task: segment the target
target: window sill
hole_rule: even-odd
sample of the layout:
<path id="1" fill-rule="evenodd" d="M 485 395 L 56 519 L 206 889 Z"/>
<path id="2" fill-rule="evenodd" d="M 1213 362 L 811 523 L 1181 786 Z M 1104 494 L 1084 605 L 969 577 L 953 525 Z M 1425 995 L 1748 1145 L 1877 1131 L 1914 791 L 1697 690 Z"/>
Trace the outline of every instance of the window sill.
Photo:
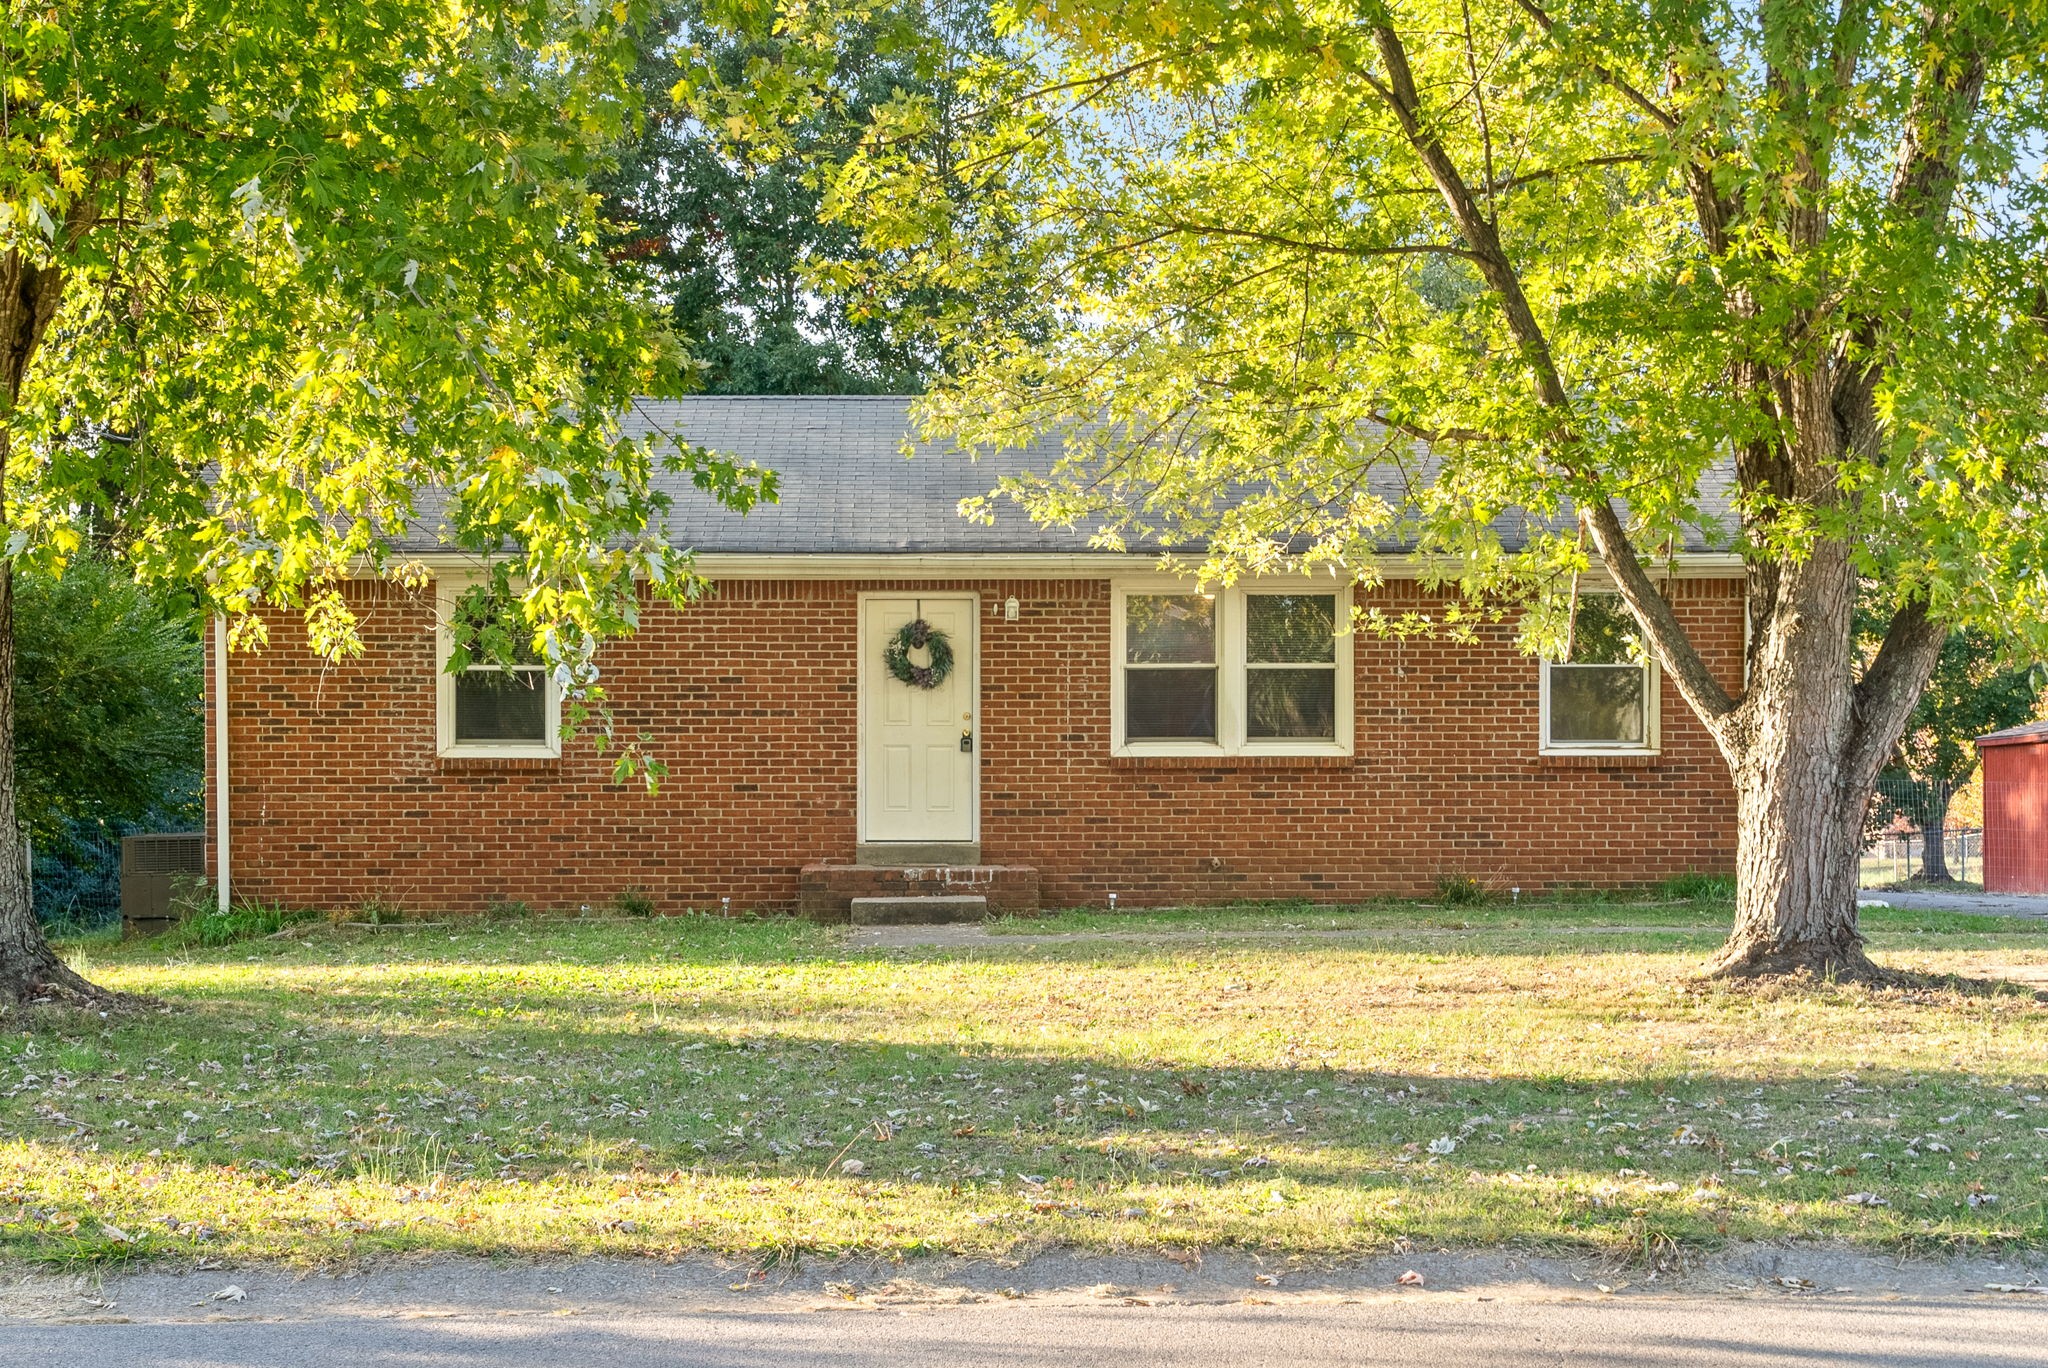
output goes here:
<path id="1" fill-rule="evenodd" d="M 511 750 L 500 752 L 466 750 L 440 753 L 437 757 L 438 768 L 444 772 L 485 772 L 553 769 L 560 763 L 560 753 L 551 751 Z"/>
<path id="2" fill-rule="evenodd" d="M 1535 762 L 1536 767 L 1543 769 L 1608 769 L 1653 768 L 1661 764 L 1663 758 L 1660 751 L 1557 750 L 1539 752 Z"/>
<path id="3" fill-rule="evenodd" d="M 1353 767 L 1356 758 L 1351 754 L 1327 752 L 1303 753 L 1246 752 L 1217 754 L 1114 754 L 1108 759 L 1111 769 L 1187 769 L 1210 770 L 1259 769 L 1338 769 Z"/>

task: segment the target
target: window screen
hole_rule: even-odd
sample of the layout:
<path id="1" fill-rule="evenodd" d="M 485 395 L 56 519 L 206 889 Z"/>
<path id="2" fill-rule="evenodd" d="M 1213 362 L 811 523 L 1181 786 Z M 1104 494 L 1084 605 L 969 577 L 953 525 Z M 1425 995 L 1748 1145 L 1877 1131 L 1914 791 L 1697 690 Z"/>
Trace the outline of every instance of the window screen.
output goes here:
<path id="1" fill-rule="evenodd" d="M 1336 599 L 1334 595 L 1252 594 L 1245 599 L 1247 735 L 1249 739 L 1336 739 Z"/>
<path id="2" fill-rule="evenodd" d="M 1547 663 L 1547 744 L 1552 746 L 1639 747 L 1649 744 L 1649 692 L 1648 653 L 1633 619 L 1616 594 L 1588 594 L 1580 598 L 1574 620 L 1569 660 Z"/>
<path id="3" fill-rule="evenodd" d="M 545 671 L 538 667 L 499 668 L 491 665 L 467 669 L 454 678 L 454 735 L 456 742 L 545 742 L 547 738 L 547 683 Z"/>
<path id="4" fill-rule="evenodd" d="M 508 616 L 498 621 L 511 634 L 509 666 L 493 662 L 474 664 L 453 676 L 453 739 L 456 744 L 483 743 L 547 743 L 549 739 L 549 675 L 520 628 Z"/>
<path id="5" fill-rule="evenodd" d="M 1217 736 L 1217 667 L 1215 599 L 1192 595 L 1129 595 L 1125 607 L 1125 737 L 1132 740 L 1215 740 Z"/>

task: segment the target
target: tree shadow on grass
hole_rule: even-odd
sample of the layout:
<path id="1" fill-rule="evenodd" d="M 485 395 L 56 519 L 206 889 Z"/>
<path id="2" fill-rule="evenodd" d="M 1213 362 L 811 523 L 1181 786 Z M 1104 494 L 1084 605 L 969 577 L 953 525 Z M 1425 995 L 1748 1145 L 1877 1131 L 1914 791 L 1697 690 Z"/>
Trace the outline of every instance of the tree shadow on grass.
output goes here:
<path id="1" fill-rule="evenodd" d="M 1849 1058 L 1806 1057 L 1748 1069 L 1587 1057 L 1584 1071 L 1464 1075 L 1322 1063 L 1210 1063 L 1167 1045 L 1142 1062 L 1118 1054 L 1115 1031 L 1059 1049 L 968 1039 L 986 1024 L 936 1011 L 900 1022 L 805 1019 L 761 991 L 719 1003 L 720 988 L 696 985 L 723 1020 L 667 1025 L 646 1001 L 630 1026 L 617 1020 L 625 994 L 601 973 L 578 987 L 521 989 L 474 966 L 475 981 L 426 1005 L 407 998 L 433 961 L 394 965 L 383 987 L 318 995 L 291 984 L 214 986 L 202 1010 L 84 1024 L 13 1067 L 10 1128 L 25 1142 L 12 1185 L 25 1210 L 41 1154 L 88 1174 L 76 1182 L 121 1194 L 115 1230 L 138 1210 L 162 1231 L 150 1248 L 204 1253 L 208 1182 L 309 1196 L 365 1188 L 371 1206 L 452 1184 L 542 1183 L 572 1194 L 618 1181 L 711 1211 L 687 1228 L 622 1215 L 588 1246 L 625 1252 L 671 1247 L 899 1250 L 935 1243 L 1243 1243 L 1331 1251 L 1398 1234 L 1452 1246 L 1508 1240 L 1654 1252 L 1745 1235 L 1820 1234 L 1885 1243 L 2044 1240 L 2041 1205 L 2023 1205 L 2048 1109 L 1963 1069 L 1846 1069 Z M 432 1222 L 360 1232 L 370 1248 L 534 1251 L 580 1245 L 557 1224 L 527 1241 Z M 96 1215 L 67 1234 L 85 1259 L 132 1255 L 132 1241 L 94 1237 Z M 43 1223 L 22 1222 L 5 1241 L 38 1258 L 64 1248 Z M 796 1202 L 776 1235 L 744 1210 L 754 1202 Z M 127 1188 L 176 1170 L 175 1201 Z M 330 1252 L 360 1246 L 309 1230 L 308 1244 Z M 492 1017 L 509 992 L 523 993 L 524 1014 Z M 803 969 L 808 953 L 745 967 Z M 597 1218 L 609 1197 L 564 1200 Z"/>

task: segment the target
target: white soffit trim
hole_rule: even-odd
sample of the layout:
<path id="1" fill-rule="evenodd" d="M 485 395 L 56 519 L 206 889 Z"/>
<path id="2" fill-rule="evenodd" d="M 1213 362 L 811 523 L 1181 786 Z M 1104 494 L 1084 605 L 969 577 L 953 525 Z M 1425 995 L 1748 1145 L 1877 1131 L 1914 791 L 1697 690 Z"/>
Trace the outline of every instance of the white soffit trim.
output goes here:
<path id="1" fill-rule="evenodd" d="M 773 554 L 705 552 L 695 556 L 696 571 L 709 580 L 917 580 L 940 579 L 1096 579 L 1159 573 L 1159 557 L 1151 553 L 951 553 Z M 1728 553 L 1686 553 L 1667 563 L 1661 559 L 1649 567 L 1653 578 L 1705 579 L 1740 578 L 1745 572 L 1741 557 Z M 1406 555 L 1379 557 L 1373 565 L 1385 580 L 1413 579 L 1431 571 L 1443 573 L 1456 569 L 1453 560 Z M 474 573 L 491 559 L 448 551 L 393 555 L 391 563 L 415 563 L 437 574 L 453 572 Z M 1595 570 L 1586 577 L 1589 584 L 1605 583 L 1605 577 Z M 1317 568 L 1313 578 L 1326 578 L 1328 570 Z M 1300 578 L 1292 574 L 1274 578 Z"/>
<path id="2" fill-rule="evenodd" d="M 1159 573 L 1160 558 L 1154 554 L 906 553 L 820 555 L 704 553 L 696 557 L 696 570 L 707 579 L 858 579 L 1001 578 L 1090 579 Z M 1730 578 L 1745 574 L 1741 557 L 1724 553 L 1694 553 L 1678 557 L 1668 570 L 1662 561 L 1650 569 L 1654 578 Z M 1373 566 L 1385 580 L 1413 579 L 1432 571 L 1443 573 L 1455 569 L 1455 562 L 1418 556 L 1398 555 L 1378 558 Z M 1317 567 L 1311 578 L 1330 578 L 1327 568 Z M 1296 572 L 1271 577 L 1277 579 L 1303 578 Z"/>

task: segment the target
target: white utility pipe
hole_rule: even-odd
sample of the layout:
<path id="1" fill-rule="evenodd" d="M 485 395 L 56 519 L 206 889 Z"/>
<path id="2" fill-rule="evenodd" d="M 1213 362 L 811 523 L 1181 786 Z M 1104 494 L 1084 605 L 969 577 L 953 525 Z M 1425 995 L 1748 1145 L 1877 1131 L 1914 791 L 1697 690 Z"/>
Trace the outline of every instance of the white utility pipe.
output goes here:
<path id="1" fill-rule="evenodd" d="M 225 617 L 217 616 L 213 619 L 214 687 L 214 729 L 216 784 L 215 805 L 215 828 L 217 867 L 217 909 L 224 914 L 229 911 L 231 898 L 230 875 L 229 762 L 228 724 L 228 632 Z"/>

